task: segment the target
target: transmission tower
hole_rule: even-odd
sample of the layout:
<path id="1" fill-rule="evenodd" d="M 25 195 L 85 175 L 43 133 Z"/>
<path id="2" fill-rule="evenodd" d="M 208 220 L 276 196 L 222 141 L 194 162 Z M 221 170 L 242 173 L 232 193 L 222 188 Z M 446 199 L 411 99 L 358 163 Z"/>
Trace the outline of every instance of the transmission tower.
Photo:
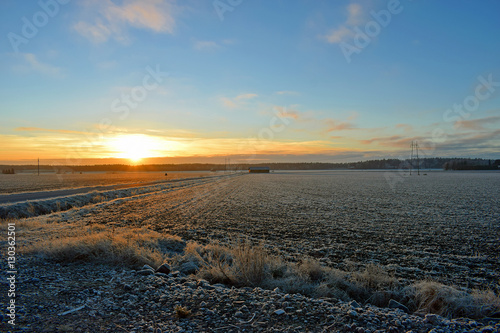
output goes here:
<path id="1" fill-rule="evenodd" d="M 411 149 L 410 168 L 410 176 L 411 174 L 412 169 L 413 165 L 413 161 L 415 155 L 417 162 L 417 174 L 420 175 L 420 167 L 418 149 L 418 145 L 417 141 L 412 141 L 411 145 Z"/>

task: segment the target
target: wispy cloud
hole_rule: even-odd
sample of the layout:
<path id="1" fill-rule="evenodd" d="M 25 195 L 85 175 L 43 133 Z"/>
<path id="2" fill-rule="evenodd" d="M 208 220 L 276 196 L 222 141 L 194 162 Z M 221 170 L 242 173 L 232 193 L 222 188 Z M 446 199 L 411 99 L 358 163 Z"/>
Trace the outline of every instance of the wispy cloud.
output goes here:
<path id="1" fill-rule="evenodd" d="M 48 129 L 36 127 L 19 127 L 14 130 L 18 131 L 37 132 L 52 132 L 68 134 L 89 134 L 86 132 L 69 130 L 52 129 Z"/>
<path id="2" fill-rule="evenodd" d="M 357 117 L 357 113 L 355 111 L 348 119 L 349 121 L 343 121 L 331 118 L 319 118 L 315 116 L 310 112 L 306 112 L 306 113 L 298 111 L 292 108 L 288 108 L 280 106 L 274 106 L 274 109 L 283 117 L 292 118 L 297 124 L 301 124 L 302 128 L 296 128 L 295 131 L 306 132 L 315 135 L 319 134 L 322 136 L 327 136 L 331 139 L 337 139 L 341 137 L 333 134 L 333 132 L 336 132 L 354 129 L 356 127 L 350 121 Z"/>
<path id="3" fill-rule="evenodd" d="M 359 141 L 363 144 L 381 143 L 384 145 L 391 145 L 391 146 L 395 145 L 399 146 L 401 142 L 403 139 L 405 143 L 408 139 L 402 136 L 398 135 L 392 135 L 394 136 L 382 137 L 377 137 L 369 139 Z"/>
<path id="4" fill-rule="evenodd" d="M 241 94 L 233 98 L 223 97 L 220 99 L 225 106 L 229 108 L 236 108 L 242 106 L 246 100 L 253 99 L 257 97 L 258 97 L 258 95 L 253 93 L 247 93 L 245 94 Z"/>
<path id="5" fill-rule="evenodd" d="M 487 156 L 491 156 L 491 151 L 500 151 L 500 129 L 493 130 L 489 130 L 480 132 L 458 133 L 448 135 L 446 140 L 436 146 L 436 152 L 453 153 L 453 156 L 462 155 L 473 155 L 477 156 L 484 152 Z"/>
<path id="6" fill-rule="evenodd" d="M 75 24 L 73 28 L 81 35 L 88 39 L 96 44 L 104 42 L 108 40 L 112 33 L 112 29 L 104 24 L 103 24 L 101 19 L 96 19 L 95 23 L 90 23 L 82 21 Z M 118 39 L 124 40 L 123 37 Z"/>
<path id="7" fill-rule="evenodd" d="M 456 156 L 462 154 L 468 154 L 476 151 L 478 152 L 482 149 L 496 149 L 500 148 L 498 141 L 500 134 L 500 129 L 489 129 L 478 132 L 469 132 L 467 133 L 461 132 L 446 134 L 445 139 L 439 142 L 432 141 L 432 136 L 409 136 L 397 135 L 381 137 L 376 137 L 369 139 L 359 140 L 360 143 L 366 145 L 375 144 L 380 147 L 398 148 L 404 151 L 409 151 L 412 141 L 417 141 L 422 149 L 426 149 L 426 147 L 434 147 L 436 152 L 442 152 L 444 157 L 450 152 Z"/>
<path id="8" fill-rule="evenodd" d="M 292 109 L 280 106 L 274 106 L 274 109 L 277 110 L 280 116 L 283 117 L 291 118 L 295 120 L 298 120 L 301 116 L 300 112 Z"/>
<path id="9" fill-rule="evenodd" d="M 219 46 L 216 42 L 212 41 L 194 41 L 193 46 L 196 50 L 214 50 L 218 48 L 219 48 Z"/>
<path id="10" fill-rule="evenodd" d="M 494 116 L 490 117 L 487 117 L 478 119 L 470 120 L 461 120 L 457 121 L 453 124 L 455 129 L 474 130 L 482 130 L 486 129 L 485 125 L 497 123 L 499 120 L 500 122 L 500 116 Z"/>
<path id="11" fill-rule="evenodd" d="M 248 93 L 246 94 L 241 94 L 235 97 L 235 100 L 240 101 L 238 100 L 243 100 L 250 99 L 258 97 L 258 95 L 253 93 Z"/>
<path id="12" fill-rule="evenodd" d="M 98 142 L 94 143 L 91 149 L 82 142 L 82 136 L 69 135 L 60 133 L 37 133 L 32 136 L 23 134 L 9 135 L 4 135 L 0 134 L 0 140 L 4 143 L 0 149 L 2 157 L 7 160 L 24 160 L 31 159 L 36 161 L 36 157 L 42 157 L 45 160 L 64 157 L 67 153 L 71 153 L 86 146 L 86 152 L 82 158 L 99 157 L 106 157 L 105 151 L 106 147 Z"/>
<path id="13" fill-rule="evenodd" d="M 323 131 L 326 133 L 337 131 L 339 131 L 353 129 L 353 124 L 352 124 L 348 122 L 344 122 L 336 120 L 329 118 L 325 119 L 324 120 L 324 124 L 326 125 L 326 129 Z"/>
<path id="14" fill-rule="evenodd" d="M 36 55 L 29 53 L 22 53 L 21 56 L 24 64 L 14 67 L 18 70 L 22 72 L 35 72 L 54 77 L 62 77 L 64 76 L 61 68 L 43 62 L 38 59 Z"/>
<path id="15" fill-rule="evenodd" d="M 347 6 L 347 8 L 348 16 L 346 22 L 346 24 L 353 26 L 354 25 L 361 24 L 363 21 L 364 12 L 362 6 L 356 3 L 352 3 Z"/>
<path id="16" fill-rule="evenodd" d="M 351 3 L 346 7 L 346 11 L 347 17 L 344 23 L 343 23 L 336 28 L 332 30 L 324 37 L 328 43 L 340 43 L 354 36 L 354 32 L 352 29 L 354 26 L 362 24 L 366 18 L 365 9 L 359 4 L 355 3 Z"/>
<path id="17" fill-rule="evenodd" d="M 299 93 L 295 91 L 278 91 L 276 92 L 275 93 L 275 94 L 280 95 L 299 95 Z"/>
<path id="18" fill-rule="evenodd" d="M 228 108 L 236 108 L 237 106 L 237 105 L 232 99 L 224 97 L 222 97 L 221 100 L 224 106 Z"/>
<path id="19" fill-rule="evenodd" d="M 396 123 L 395 128 L 404 130 L 405 131 L 409 131 L 413 130 L 413 127 L 411 125 L 400 123 L 402 124 L 397 124 Z"/>
<path id="20" fill-rule="evenodd" d="M 192 41 L 194 50 L 195 49 L 201 51 L 213 51 L 224 47 L 225 46 L 232 45 L 237 43 L 237 41 L 233 39 L 223 39 L 218 41 L 210 40 L 198 40 L 193 38 Z"/>
<path id="21" fill-rule="evenodd" d="M 339 43 L 348 38 L 349 37 L 353 36 L 353 32 L 348 28 L 344 26 L 340 26 L 340 27 L 336 29 L 331 31 L 326 37 L 326 40 L 330 43 Z"/>
<path id="22" fill-rule="evenodd" d="M 173 11 L 174 7 L 170 1 L 152 0 L 141 1 L 139 0 L 126 0 L 120 4 L 116 4 L 110 0 L 93 1 L 89 1 L 84 4 L 87 13 L 90 17 L 76 23 L 73 28 L 80 34 L 94 43 L 102 43 L 112 38 L 121 42 L 128 42 L 129 38 L 127 32 L 128 27 L 151 30 L 157 33 L 173 33 L 175 26 L 175 20 L 173 16 Z"/>

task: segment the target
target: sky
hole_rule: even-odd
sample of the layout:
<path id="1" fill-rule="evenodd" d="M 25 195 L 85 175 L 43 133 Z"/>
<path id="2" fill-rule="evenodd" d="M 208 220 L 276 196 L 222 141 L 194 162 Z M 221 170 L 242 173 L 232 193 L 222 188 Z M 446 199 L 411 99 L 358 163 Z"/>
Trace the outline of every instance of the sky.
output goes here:
<path id="1" fill-rule="evenodd" d="M 500 2 L 493 0 L 478 1 L 382 0 L 337 1 L 275 0 L 151 0 L 147 1 L 133 0 L 51 0 L 29 1 L 5 0 L 0 2 L 0 143 L 0 163 L 35 163 L 37 158 L 46 163 L 82 164 L 121 161 L 132 164 L 201 162 L 222 163 L 229 157 L 233 163 L 272 162 L 345 162 L 384 158 L 409 158 L 411 142 L 417 141 L 422 156 L 500 158 Z"/>

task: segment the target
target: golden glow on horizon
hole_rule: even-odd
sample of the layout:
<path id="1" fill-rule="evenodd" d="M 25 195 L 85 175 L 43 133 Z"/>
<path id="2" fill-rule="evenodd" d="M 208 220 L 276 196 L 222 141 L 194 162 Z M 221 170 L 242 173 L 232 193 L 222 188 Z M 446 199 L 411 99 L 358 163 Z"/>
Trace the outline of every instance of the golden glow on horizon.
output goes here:
<path id="1" fill-rule="evenodd" d="M 222 138 L 202 135 L 189 137 L 163 136 L 139 133 L 131 134 L 110 134 L 106 137 L 100 137 L 90 143 L 82 139 L 82 135 L 73 133 L 56 133 L 52 130 L 29 131 L 29 135 L 0 135 L 0 161 L 8 164 L 9 161 L 22 161 L 29 164 L 39 158 L 45 161 L 59 159 L 69 161 L 73 164 L 86 163 L 85 159 L 105 159 L 112 158 L 128 159 L 132 164 L 148 163 L 147 158 L 152 157 L 167 157 L 174 163 L 177 158 L 197 158 L 201 161 L 218 156 L 224 157 L 230 155 L 239 156 L 244 159 L 257 157 L 261 155 L 294 155 L 296 161 L 302 154 L 306 160 L 311 155 L 333 156 L 354 152 L 370 152 L 365 148 L 378 149 L 377 142 L 369 145 L 360 143 L 353 139 L 346 138 L 331 140 L 320 139 L 314 140 L 298 139 L 280 139 L 268 140 L 255 137 L 232 137 Z M 399 147 L 390 147 L 390 150 L 395 150 Z"/>

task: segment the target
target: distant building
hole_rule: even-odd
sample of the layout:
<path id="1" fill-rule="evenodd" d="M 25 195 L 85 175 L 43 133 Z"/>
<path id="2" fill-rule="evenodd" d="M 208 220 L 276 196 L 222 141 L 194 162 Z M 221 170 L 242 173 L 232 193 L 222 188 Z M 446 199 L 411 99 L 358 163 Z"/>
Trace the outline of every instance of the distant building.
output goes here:
<path id="1" fill-rule="evenodd" d="M 270 168 L 268 167 L 249 167 L 249 173 L 268 173 L 270 172 Z"/>

